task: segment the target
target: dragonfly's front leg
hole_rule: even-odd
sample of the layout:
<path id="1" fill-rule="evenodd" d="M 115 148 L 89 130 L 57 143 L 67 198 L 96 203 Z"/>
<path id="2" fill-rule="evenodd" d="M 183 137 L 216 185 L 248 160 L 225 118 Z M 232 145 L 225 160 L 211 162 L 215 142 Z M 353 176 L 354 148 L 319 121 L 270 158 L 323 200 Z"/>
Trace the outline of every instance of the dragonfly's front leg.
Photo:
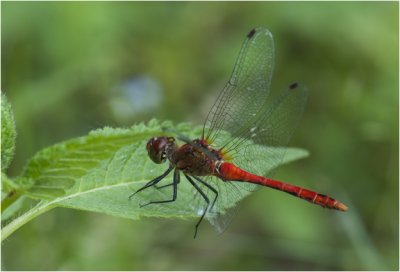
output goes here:
<path id="1" fill-rule="evenodd" d="M 161 189 L 171 186 L 175 184 L 173 181 L 172 183 L 170 183 L 165 185 L 159 186 L 157 185 L 153 186 L 157 189 Z M 179 184 L 180 183 L 180 179 L 179 178 L 177 183 Z"/>
<path id="2" fill-rule="evenodd" d="M 170 166 L 161 176 L 157 177 L 154 179 L 150 181 L 142 187 L 135 192 L 133 193 L 129 196 L 129 200 L 136 194 L 141 191 L 152 186 L 156 185 L 158 183 L 168 175 L 174 168 L 171 164 Z"/>
<path id="3" fill-rule="evenodd" d="M 155 201 L 151 201 L 145 204 L 140 204 L 140 207 L 143 207 L 152 204 L 157 204 L 164 203 L 173 202 L 176 200 L 177 196 L 177 186 L 180 181 L 180 175 L 179 170 L 175 169 L 174 174 L 173 181 L 172 186 L 173 184 L 173 194 L 172 199 L 166 200 Z"/>

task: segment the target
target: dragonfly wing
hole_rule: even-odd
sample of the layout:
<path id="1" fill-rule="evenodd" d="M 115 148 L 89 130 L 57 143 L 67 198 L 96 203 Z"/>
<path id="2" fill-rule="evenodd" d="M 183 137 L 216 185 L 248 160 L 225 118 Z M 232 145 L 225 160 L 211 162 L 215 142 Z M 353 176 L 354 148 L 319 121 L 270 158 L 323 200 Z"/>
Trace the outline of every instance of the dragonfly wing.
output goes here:
<path id="1" fill-rule="evenodd" d="M 274 170 L 281 162 L 285 153 L 285 148 L 302 115 L 307 96 L 306 88 L 298 84 L 292 84 L 287 91 L 278 96 L 275 100 L 270 100 L 270 87 L 274 62 L 274 47 L 272 35 L 268 30 L 261 28 L 256 28 L 248 34 L 240 52 L 231 77 L 208 114 L 203 130 L 203 137 L 210 145 L 231 155 L 233 163 L 242 168 L 255 174 L 272 177 Z M 214 209 L 207 213 L 206 217 L 215 227 L 218 232 L 222 232 L 229 223 L 237 203 L 259 186 L 250 183 L 238 182 L 228 182 L 212 177 L 205 177 L 205 181 L 219 192 Z M 198 196 L 192 207 L 199 212 L 203 212 L 205 207 L 204 199 Z M 207 196 L 216 195 L 203 186 Z M 209 197 L 211 203 L 213 198 Z"/>
<path id="2" fill-rule="evenodd" d="M 227 131 L 234 137 L 251 124 L 251 120 L 256 116 L 269 96 L 270 85 L 272 76 L 274 61 L 274 47 L 272 34 L 267 29 L 261 28 L 255 28 L 247 36 L 243 44 L 230 79 L 220 94 L 210 111 L 204 124 L 203 137 L 211 143 L 220 148 L 223 144 L 220 140 L 219 134 Z"/>
<path id="3" fill-rule="evenodd" d="M 252 125 L 250 129 L 238 137 L 237 140 L 227 147 L 232 151 L 233 163 L 248 171 L 263 176 L 272 177 L 276 169 L 281 163 L 286 151 L 286 147 L 301 118 L 307 98 L 307 90 L 302 84 L 294 83 L 275 100 L 271 102 L 270 106 L 263 112 L 260 115 Z"/>

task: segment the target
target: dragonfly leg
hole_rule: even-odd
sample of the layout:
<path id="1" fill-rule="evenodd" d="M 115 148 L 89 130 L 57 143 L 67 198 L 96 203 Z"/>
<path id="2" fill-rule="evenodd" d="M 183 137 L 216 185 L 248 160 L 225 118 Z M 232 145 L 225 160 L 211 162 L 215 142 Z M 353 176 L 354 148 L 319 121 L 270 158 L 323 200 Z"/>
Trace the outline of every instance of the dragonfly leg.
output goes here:
<path id="1" fill-rule="evenodd" d="M 164 203 L 173 202 L 176 200 L 177 196 L 177 186 L 180 181 L 180 175 L 179 170 L 175 169 L 174 173 L 173 184 L 172 182 L 173 188 L 173 194 L 172 199 L 166 200 L 155 201 L 151 201 L 145 204 L 140 204 L 140 207 L 143 207 L 152 204 L 157 204 Z"/>
<path id="2" fill-rule="evenodd" d="M 167 176 L 174 168 L 171 164 L 170 166 L 161 176 L 157 177 L 154 179 L 145 184 L 145 185 L 129 196 L 129 200 L 136 194 L 141 191 L 145 189 L 155 185 Z"/>
<path id="3" fill-rule="evenodd" d="M 160 186 L 155 185 L 153 186 L 157 189 L 160 189 L 171 186 L 175 184 L 173 181 L 172 183 Z M 178 179 L 177 183 L 179 184 L 180 183 L 180 179 Z"/>
<path id="4" fill-rule="evenodd" d="M 198 228 L 204 217 L 208 209 L 210 202 L 208 198 L 204 192 L 201 189 L 191 178 L 191 177 L 185 174 L 185 176 L 188 180 L 195 188 L 201 195 L 205 201 L 206 202 L 206 206 L 198 222 L 195 227 L 195 231 L 194 238 L 196 238 L 198 230 Z"/>
<path id="5" fill-rule="evenodd" d="M 195 179 L 211 190 L 215 195 L 215 197 L 211 205 L 210 210 L 211 212 L 212 210 L 213 209 L 218 197 L 218 191 L 213 187 L 209 184 L 203 180 L 196 176 L 193 176 Z"/>

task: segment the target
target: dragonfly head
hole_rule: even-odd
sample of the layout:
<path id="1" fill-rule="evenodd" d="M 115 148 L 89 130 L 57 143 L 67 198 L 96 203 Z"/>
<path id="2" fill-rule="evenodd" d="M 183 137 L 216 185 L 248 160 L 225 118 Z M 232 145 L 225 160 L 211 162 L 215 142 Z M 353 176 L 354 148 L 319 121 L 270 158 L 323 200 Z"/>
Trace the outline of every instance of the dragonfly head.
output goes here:
<path id="1" fill-rule="evenodd" d="M 152 161 L 158 164 L 160 164 L 166 161 L 171 153 L 176 147 L 175 139 L 172 137 L 160 136 L 162 137 L 154 137 L 150 139 L 147 143 L 146 147 L 148 154 Z"/>

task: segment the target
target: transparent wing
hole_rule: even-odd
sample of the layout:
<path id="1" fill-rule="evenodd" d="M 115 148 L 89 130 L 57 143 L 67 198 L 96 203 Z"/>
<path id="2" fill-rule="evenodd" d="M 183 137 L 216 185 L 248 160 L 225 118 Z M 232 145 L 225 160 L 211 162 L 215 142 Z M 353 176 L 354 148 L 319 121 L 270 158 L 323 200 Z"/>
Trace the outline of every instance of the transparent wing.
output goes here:
<path id="1" fill-rule="evenodd" d="M 300 84 L 294 83 L 276 99 L 269 104 L 264 111 L 259 114 L 253 121 L 247 130 L 243 131 L 241 135 L 237 135 L 234 141 L 229 142 L 225 147 L 233 158 L 232 162 L 245 170 L 250 171 L 255 174 L 270 177 L 272 177 L 275 169 L 279 166 L 285 154 L 287 145 L 302 116 L 305 104 L 307 100 L 307 89 Z"/>
<path id="2" fill-rule="evenodd" d="M 286 146 L 290 139 L 301 118 L 307 98 L 307 91 L 305 87 L 297 83 L 292 85 L 276 99 L 273 101 L 265 111 L 260 113 L 253 121 L 249 129 L 230 142 L 227 147 L 230 151 L 233 158 L 232 162 L 247 171 L 263 176 L 272 177 L 275 171 L 282 161 L 286 151 Z M 206 181 L 218 190 L 219 196 L 214 209 L 206 217 L 220 234 L 228 225 L 234 213 L 236 205 L 251 192 L 259 188 L 259 185 L 243 182 L 225 182 L 216 178 L 207 178 Z M 200 201 L 196 205 L 201 206 Z"/>
<path id="3" fill-rule="evenodd" d="M 220 140 L 219 134 L 227 131 L 234 137 L 248 128 L 253 118 L 258 114 L 262 107 L 266 102 L 269 94 L 274 62 L 274 47 L 272 34 L 267 29 L 261 28 L 256 28 L 249 32 L 243 44 L 230 79 L 219 95 L 215 103 L 211 109 L 204 124 L 203 137 L 219 149 L 223 144 Z"/>
<path id="4" fill-rule="evenodd" d="M 285 154 L 287 144 L 301 117 L 307 97 L 307 90 L 299 84 L 293 84 L 274 100 L 269 99 L 270 95 L 270 87 L 274 62 L 274 47 L 272 35 L 266 28 L 255 28 L 248 34 L 240 52 L 230 79 L 208 114 L 203 131 L 203 138 L 216 149 L 221 149 L 228 154 L 234 164 L 254 174 L 272 177 L 275 169 L 281 162 Z M 223 231 L 230 220 L 233 213 L 234 206 L 242 199 L 259 186 L 250 183 L 236 182 L 225 182 L 215 178 L 209 177 L 205 180 L 219 191 L 219 196 L 215 205 L 215 209 L 207 214 L 207 218 L 216 228 L 218 232 Z M 204 207 L 204 202 L 197 197 L 198 201 L 194 203 L 195 208 Z M 212 195 L 211 191 L 206 193 Z"/>

